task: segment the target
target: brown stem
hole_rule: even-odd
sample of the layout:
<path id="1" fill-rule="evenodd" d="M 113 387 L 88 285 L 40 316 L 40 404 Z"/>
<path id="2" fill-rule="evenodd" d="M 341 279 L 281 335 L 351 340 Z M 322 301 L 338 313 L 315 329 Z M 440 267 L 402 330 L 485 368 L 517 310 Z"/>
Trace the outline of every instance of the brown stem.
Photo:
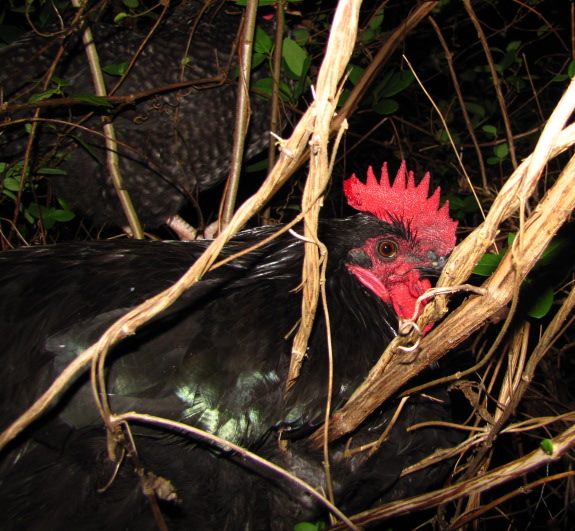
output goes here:
<path id="1" fill-rule="evenodd" d="M 491 51 L 484 32 L 471 4 L 471 0 L 462 0 L 472 22 L 475 27 L 484 51 L 491 73 L 494 87 L 501 111 L 501 114 L 504 122 L 511 160 L 514 168 L 518 166 L 513 135 L 509 116 L 501 87 L 502 83 L 497 72 Z"/>
<path id="2" fill-rule="evenodd" d="M 257 0 L 248 0 L 244 19 L 239 61 L 240 67 L 240 81 L 238 85 L 236 112 L 234 130 L 234 141 L 230 173 L 226 189 L 226 194 L 221 219 L 222 226 L 228 225 L 234 213 L 241 171 L 245 143 L 250 117 L 250 101 L 249 94 L 254 36 L 258 3 Z"/>
<path id="3" fill-rule="evenodd" d="M 115 131 L 112 123 L 108 122 L 103 118 L 103 129 L 106 136 L 107 164 L 111 179 L 131 231 L 133 237 L 137 239 L 144 239 L 144 234 L 139 219 L 128 191 L 124 186 L 119 166 L 119 161 Z M 82 32 L 82 36 L 94 84 L 95 94 L 98 96 L 106 96 L 107 92 L 100 65 L 99 59 L 90 27 L 86 26 Z M 72 0 L 73 7 L 80 8 L 80 0 Z"/>
<path id="4" fill-rule="evenodd" d="M 484 191 L 488 191 L 488 184 L 484 161 L 475 132 L 468 113 L 455 70 L 453 62 L 453 55 L 444 39 L 440 29 L 434 19 L 430 15 L 429 20 L 436 33 L 441 45 L 444 50 L 454 88 L 459 102 L 460 108 L 476 153 L 482 179 L 482 184 Z"/>

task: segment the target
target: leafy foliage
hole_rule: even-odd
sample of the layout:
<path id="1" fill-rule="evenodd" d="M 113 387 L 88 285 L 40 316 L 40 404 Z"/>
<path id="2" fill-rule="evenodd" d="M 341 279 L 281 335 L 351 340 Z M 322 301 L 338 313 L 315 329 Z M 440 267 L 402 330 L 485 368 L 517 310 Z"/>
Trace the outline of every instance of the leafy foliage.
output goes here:
<path id="1" fill-rule="evenodd" d="M 564 269 L 565 255 L 569 248 L 569 238 L 565 236 L 559 236 L 553 240 L 543 253 L 532 272 L 531 276 L 523 283 L 523 293 L 527 292 L 528 303 L 526 307 L 526 312 L 530 317 L 539 318 L 545 317 L 551 309 L 554 299 L 554 290 L 548 279 L 549 268 L 556 271 Z M 475 268 L 474 273 L 481 276 L 490 276 L 495 271 L 515 240 L 516 234 L 510 232 L 507 239 L 507 246 L 498 253 L 488 253 L 483 256 Z"/>

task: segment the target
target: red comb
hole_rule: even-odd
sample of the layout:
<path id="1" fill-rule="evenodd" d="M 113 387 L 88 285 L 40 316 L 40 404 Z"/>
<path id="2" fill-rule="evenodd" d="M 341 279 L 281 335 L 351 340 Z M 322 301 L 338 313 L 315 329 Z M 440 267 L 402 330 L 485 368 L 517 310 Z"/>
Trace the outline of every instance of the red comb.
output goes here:
<path id="1" fill-rule="evenodd" d="M 421 182 L 416 187 L 413 172 L 407 173 L 406 164 L 404 160 L 391 187 L 386 162 L 383 166 L 381 178 L 379 184 L 370 166 L 368 170 L 366 184 L 362 183 L 354 174 L 344 182 L 344 189 L 349 205 L 358 210 L 370 213 L 383 221 L 390 222 L 404 222 L 411 232 L 420 236 L 425 234 L 442 243 L 447 253 L 454 247 L 456 239 L 455 232 L 458 223 L 449 217 L 449 206 L 448 201 L 439 209 L 440 193 L 439 186 L 429 198 L 430 175 L 428 171 Z"/>

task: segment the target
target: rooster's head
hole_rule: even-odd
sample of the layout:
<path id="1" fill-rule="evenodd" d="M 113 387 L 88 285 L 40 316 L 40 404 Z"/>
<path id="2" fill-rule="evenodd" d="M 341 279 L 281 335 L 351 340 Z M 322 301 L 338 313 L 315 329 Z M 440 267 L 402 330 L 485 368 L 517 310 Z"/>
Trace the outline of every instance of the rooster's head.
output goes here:
<path id="1" fill-rule="evenodd" d="M 415 315 L 416 299 L 432 286 L 426 276 L 439 274 L 455 244 L 457 222 L 449 218 L 448 201 L 440 208 L 440 192 L 439 188 L 428 198 L 430 177 L 427 172 L 419 185 L 415 185 L 413 172 L 407 173 L 405 160 L 401 165 L 393 184 L 390 185 L 386 162 L 383 167 L 379 184 L 370 166 L 365 185 L 354 175 L 344 183 L 344 189 L 348 202 L 353 208 L 371 214 L 387 225 L 381 235 L 367 239 L 361 248 L 352 250 L 353 259 L 346 265 L 360 282 L 393 308 L 398 317 L 409 320 Z M 415 318 L 421 312 L 422 304 Z"/>

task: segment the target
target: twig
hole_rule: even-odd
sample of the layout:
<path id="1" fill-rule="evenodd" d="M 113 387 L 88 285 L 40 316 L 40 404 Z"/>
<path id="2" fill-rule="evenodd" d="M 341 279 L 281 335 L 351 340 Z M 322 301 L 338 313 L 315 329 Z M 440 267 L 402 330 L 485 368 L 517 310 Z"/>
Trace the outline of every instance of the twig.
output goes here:
<path id="1" fill-rule="evenodd" d="M 549 476 L 529 483 L 518 488 L 483 506 L 467 512 L 460 516 L 450 525 L 449 529 L 452 530 L 460 528 L 473 520 L 475 520 L 488 511 L 496 507 L 500 504 L 518 495 L 523 495 L 540 486 L 553 481 L 563 480 L 575 476 L 575 471 L 570 471 Z"/>
<path id="2" fill-rule="evenodd" d="M 137 239 L 144 239 L 143 231 L 137 214 L 128 191 L 124 186 L 119 166 L 119 160 L 114 125 L 103 118 L 103 127 L 106 138 L 106 154 L 108 170 L 123 211 L 125 215 L 133 237 Z M 93 37 L 88 25 L 82 31 L 82 38 L 85 48 L 94 84 L 95 92 L 96 96 L 106 96 L 107 92 L 104 81 L 101 68 Z M 72 0 L 72 5 L 78 9 L 81 7 L 80 0 Z"/>
<path id="3" fill-rule="evenodd" d="M 431 15 L 429 20 L 436 33 L 445 54 L 446 60 L 448 64 L 453 86 L 457 96 L 461 112 L 474 147 L 476 154 L 482 180 L 482 185 L 485 192 L 489 187 L 486 174 L 485 165 L 479 144 L 468 112 L 465 103 L 453 62 L 453 55 L 446 42 L 439 27 Z M 465 174 L 468 179 L 467 174 Z"/>
<path id="4" fill-rule="evenodd" d="M 229 81 L 222 74 L 214 77 L 199 78 L 187 81 L 164 85 L 147 90 L 118 96 L 106 95 L 99 96 L 101 99 L 110 103 L 125 104 L 132 104 L 139 100 L 147 99 L 155 95 L 186 88 L 193 88 L 199 90 L 206 90 L 226 84 L 235 84 Z M 76 105 L 86 106 L 91 103 L 71 96 L 66 97 L 55 97 L 33 103 L 11 104 L 7 104 L 1 108 L 2 113 L 13 113 L 21 110 L 25 110 L 48 107 L 54 107 Z M 0 127 L 4 127 L 12 125 L 18 121 L 7 121 L 0 123 Z"/>
<path id="5" fill-rule="evenodd" d="M 226 194 L 221 219 L 221 227 L 228 224 L 234 213 L 243 157 L 246 136 L 248 130 L 250 110 L 250 82 L 254 34 L 255 30 L 258 0 L 248 0 L 243 20 L 243 27 L 239 57 L 239 78 L 234 129 L 234 139 L 230 173 L 226 189 Z"/>
<path id="6" fill-rule="evenodd" d="M 494 87 L 499 104 L 506 131 L 506 134 L 509 147 L 509 151 L 514 170 L 518 165 L 513 135 L 510 121 L 501 87 L 501 81 L 497 72 L 493 58 L 487 40 L 480 23 L 474 11 L 470 0 L 463 0 L 464 6 L 476 30 L 484 51 L 491 73 Z"/>
<path id="7" fill-rule="evenodd" d="M 448 137 L 454 153 L 457 159 L 461 169 L 466 178 L 470 190 L 479 206 L 481 214 L 485 219 L 485 214 L 482 207 L 474 187 L 462 161 L 460 153 L 456 146 L 446 121 L 441 111 L 425 87 L 406 56 L 402 56 L 410 68 L 415 78 L 427 97 L 437 113 L 443 125 L 445 131 Z"/>

